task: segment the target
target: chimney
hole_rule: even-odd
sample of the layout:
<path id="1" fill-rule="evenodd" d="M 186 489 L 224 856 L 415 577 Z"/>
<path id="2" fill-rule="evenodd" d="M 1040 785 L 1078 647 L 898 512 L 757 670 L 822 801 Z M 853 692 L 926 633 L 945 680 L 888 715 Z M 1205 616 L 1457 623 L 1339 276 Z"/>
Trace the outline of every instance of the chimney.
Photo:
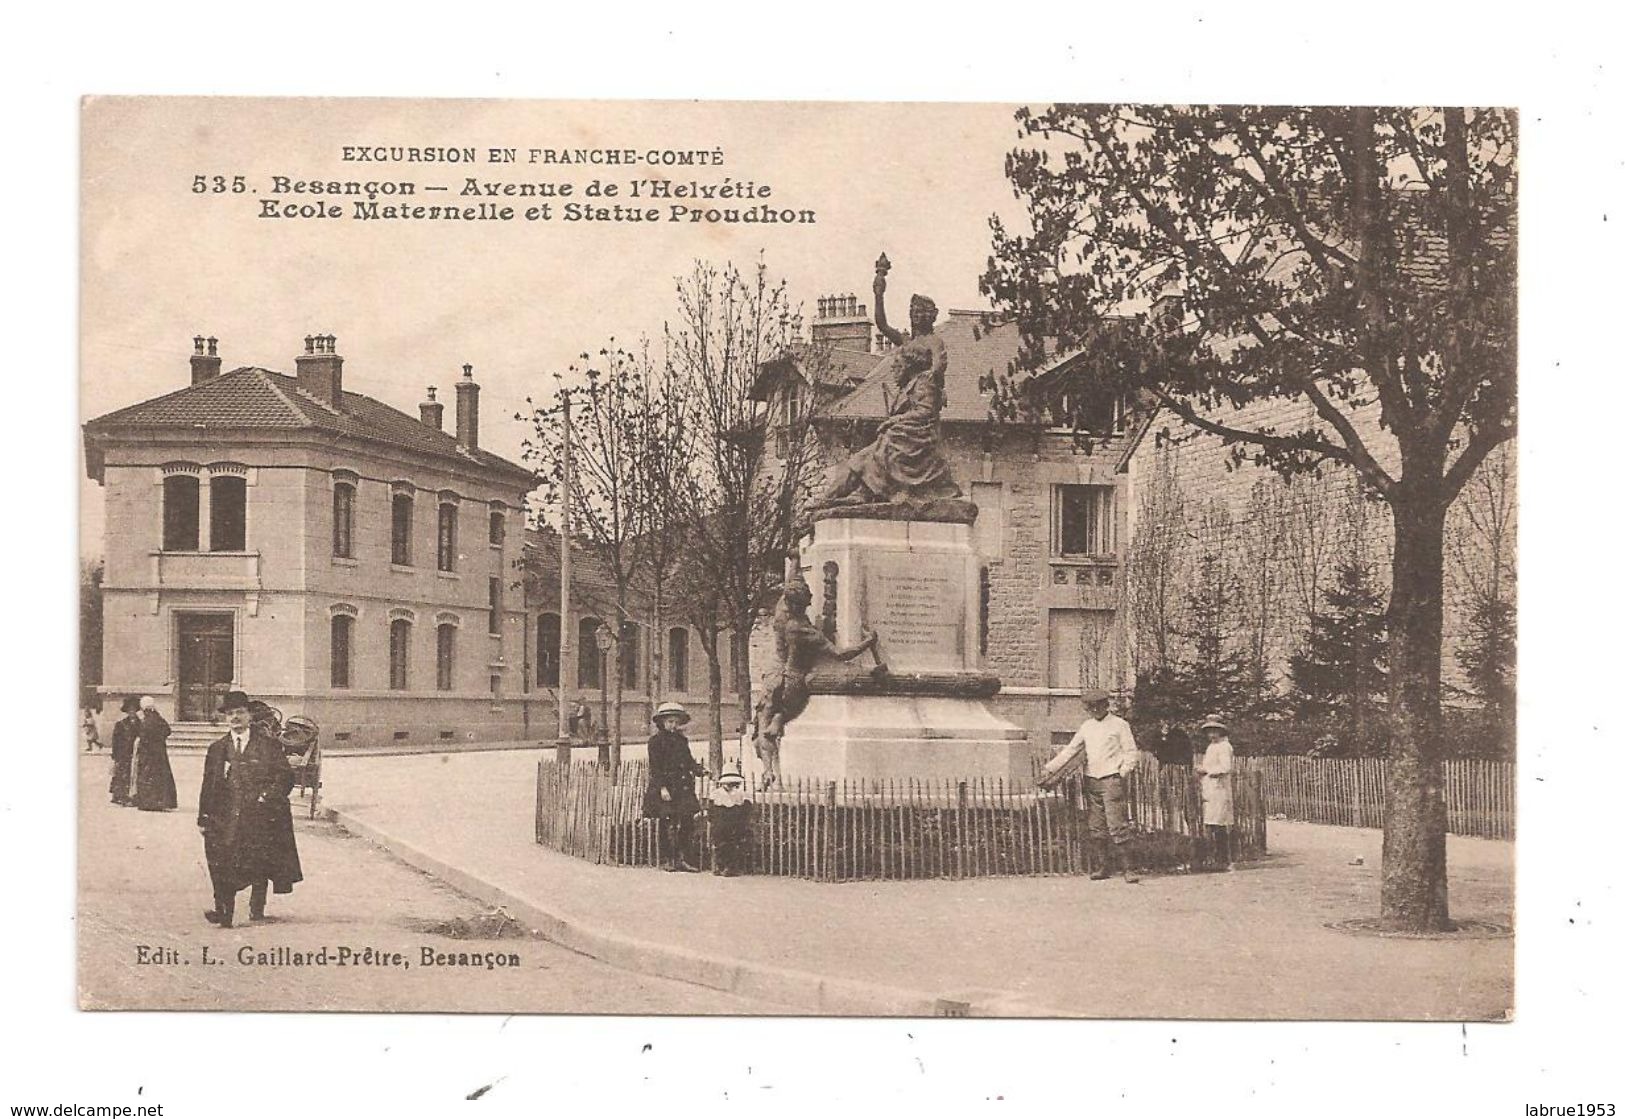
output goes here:
<path id="1" fill-rule="evenodd" d="M 865 352 L 872 352 L 874 340 L 873 324 L 865 304 L 860 302 L 854 294 L 832 295 L 817 299 L 817 316 L 811 327 L 811 341 Z"/>
<path id="2" fill-rule="evenodd" d="M 342 410 L 342 357 L 336 353 L 336 337 L 330 334 L 305 337 L 305 352 L 296 359 L 297 379 L 300 389 L 336 410 Z"/>
<path id="3" fill-rule="evenodd" d="M 468 449 L 478 448 L 478 404 L 479 386 L 472 380 L 472 364 L 464 364 L 462 378 L 456 385 L 457 396 L 456 405 L 456 436 L 458 444 Z"/>
<path id="4" fill-rule="evenodd" d="M 217 353 L 217 339 L 211 336 L 206 339 L 200 335 L 194 337 L 194 352 L 190 357 L 191 375 L 191 384 L 196 385 L 219 375 L 221 371 L 221 359 Z"/>
<path id="5" fill-rule="evenodd" d="M 428 399 L 419 404 L 421 422 L 438 430 L 443 429 L 443 404 L 436 400 L 436 387 L 430 385 L 427 390 Z"/>

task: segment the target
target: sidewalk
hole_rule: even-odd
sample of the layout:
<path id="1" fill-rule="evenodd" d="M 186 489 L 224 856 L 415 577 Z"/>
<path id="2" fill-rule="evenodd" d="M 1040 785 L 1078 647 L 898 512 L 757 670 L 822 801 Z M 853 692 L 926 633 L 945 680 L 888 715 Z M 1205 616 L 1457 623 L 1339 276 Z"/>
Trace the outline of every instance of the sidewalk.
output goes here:
<path id="1" fill-rule="evenodd" d="M 533 842 L 534 778 L 539 751 L 329 760 L 324 799 L 344 823 L 412 863 L 530 923 L 561 943 L 630 970 L 677 978 L 814 1013 L 930 1015 L 942 999 L 969 1005 L 970 1014 L 1090 1017 L 1501 1020 L 1512 1007 L 1512 939 L 1433 941 L 1354 936 L 1327 929 L 1326 923 L 1378 913 L 1380 832 L 1271 821 L 1269 859 L 1231 875 L 1156 875 L 1137 885 L 1065 877 L 831 884 L 761 877 L 728 879 L 590 864 L 540 848 Z M 1454 916 L 1511 923 L 1513 845 L 1450 837 L 1451 901 Z"/>

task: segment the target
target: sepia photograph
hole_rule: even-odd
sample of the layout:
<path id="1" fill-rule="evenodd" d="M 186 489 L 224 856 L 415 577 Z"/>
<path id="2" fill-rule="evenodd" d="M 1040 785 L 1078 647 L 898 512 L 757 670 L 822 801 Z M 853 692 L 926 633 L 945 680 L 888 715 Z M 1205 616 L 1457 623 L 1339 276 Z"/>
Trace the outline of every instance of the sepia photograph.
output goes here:
<path id="1" fill-rule="evenodd" d="M 1515 1017 L 1519 618 L 1519 109 L 1503 106 L 844 101 L 610 101 L 92 96 L 81 103 L 76 989 L 82 1011 L 390 1011 L 584 1015 L 1506 1023 Z"/>

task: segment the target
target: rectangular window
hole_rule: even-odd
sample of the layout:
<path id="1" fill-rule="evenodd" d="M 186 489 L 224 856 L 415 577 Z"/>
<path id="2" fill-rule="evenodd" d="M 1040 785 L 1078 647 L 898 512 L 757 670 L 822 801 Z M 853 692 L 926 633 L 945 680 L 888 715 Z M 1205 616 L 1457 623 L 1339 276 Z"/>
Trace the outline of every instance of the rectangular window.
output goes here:
<path id="1" fill-rule="evenodd" d="M 505 541 L 505 515 L 498 511 L 492 511 L 489 517 L 489 544 L 500 547 Z"/>
<path id="2" fill-rule="evenodd" d="M 199 481 L 196 476 L 178 474 L 165 477 L 163 488 L 163 551 L 197 551 L 199 546 Z"/>
<path id="3" fill-rule="evenodd" d="M 244 551 L 246 546 L 246 479 L 240 476 L 222 475 L 210 479 L 210 551 Z"/>
<path id="4" fill-rule="evenodd" d="M 1054 529 L 1052 545 L 1054 554 L 1066 556 L 1110 555 L 1115 549 L 1113 522 L 1115 507 L 1114 487 L 1094 485 L 1059 485 L 1054 488 Z"/>
<path id="5" fill-rule="evenodd" d="M 456 545 L 457 506 L 443 503 L 439 508 L 437 565 L 439 571 L 450 572 L 455 571 Z"/>
<path id="6" fill-rule="evenodd" d="M 493 697 L 500 698 L 501 692 L 501 676 L 494 674 L 489 677 L 490 691 Z"/>
<path id="7" fill-rule="evenodd" d="M 411 496 L 406 494 L 396 494 L 392 501 L 391 562 L 396 565 L 407 566 L 411 564 L 411 545 L 413 500 Z"/>
<path id="8" fill-rule="evenodd" d="M 353 619 L 343 614 L 334 616 L 331 620 L 330 644 L 330 685 L 335 688 L 347 688 L 351 686 L 351 634 Z"/>
<path id="9" fill-rule="evenodd" d="M 1099 610 L 1053 609 L 1048 612 L 1049 661 L 1047 679 L 1048 686 L 1060 689 L 1095 688 L 1111 689 L 1120 685 L 1116 677 L 1117 656 L 1112 611 Z"/>
<path id="10" fill-rule="evenodd" d="M 453 684 L 455 635 L 457 628 L 449 624 L 443 624 L 438 627 L 437 636 L 437 689 L 444 691 L 452 690 Z"/>
<path id="11" fill-rule="evenodd" d="M 353 485 L 346 483 L 339 483 L 334 486 L 333 497 L 333 556 L 343 558 L 353 558 L 353 523 L 355 490 Z"/>
<path id="12" fill-rule="evenodd" d="M 488 632 L 493 635 L 501 634 L 502 582 L 499 577 L 490 577 L 488 581 L 489 613 Z"/>

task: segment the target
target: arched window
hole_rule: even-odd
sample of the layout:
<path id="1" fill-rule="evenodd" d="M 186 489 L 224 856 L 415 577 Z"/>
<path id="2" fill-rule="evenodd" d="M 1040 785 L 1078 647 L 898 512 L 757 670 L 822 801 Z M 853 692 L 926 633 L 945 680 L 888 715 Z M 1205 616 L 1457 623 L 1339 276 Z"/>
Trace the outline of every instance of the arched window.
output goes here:
<path id="1" fill-rule="evenodd" d="M 489 543 L 494 546 L 502 546 L 505 541 L 505 512 L 493 509 L 489 516 Z"/>
<path id="2" fill-rule="evenodd" d="M 455 570 L 456 564 L 458 505 L 443 502 L 438 509 L 437 560 L 438 571 L 451 572 Z"/>
<path id="3" fill-rule="evenodd" d="M 412 551 L 411 546 L 413 511 L 413 497 L 406 493 L 396 493 L 392 499 L 391 563 L 402 566 L 409 566 L 412 561 Z"/>
<path id="4" fill-rule="evenodd" d="M 247 479 L 244 475 L 219 473 L 210 475 L 210 535 L 209 547 L 211 551 L 243 551 L 246 546 L 246 505 Z"/>
<path id="5" fill-rule="evenodd" d="M 544 613 L 538 616 L 537 631 L 537 681 L 539 686 L 556 687 L 560 684 L 561 633 L 560 616 L 552 613 Z"/>
<path id="6" fill-rule="evenodd" d="M 683 693 L 689 690 L 688 660 L 689 644 L 689 637 L 687 628 L 679 626 L 671 629 L 668 636 L 666 663 L 670 689 L 675 692 Z"/>
<path id="7" fill-rule="evenodd" d="M 437 689 L 443 691 L 448 691 L 453 689 L 456 626 L 449 623 L 442 623 L 437 628 Z"/>
<path id="8" fill-rule="evenodd" d="M 578 636 L 577 649 L 578 653 L 577 682 L 580 688 L 596 688 L 600 686 L 601 678 L 599 670 L 600 652 L 597 646 L 597 635 L 600 623 L 597 618 L 583 617 L 578 624 Z"/>
<path id="9" fill-rule="evenodd" d="M 199 479 L 196 474 L 172 473 L 163 478 L 163 551 L 199 551 Z"/>
<path id="10" fill-rule="evenodd" d="M 352 482 L 343 481 L 333 484 L 333 556 L 341 558 L 354 558 L 353 537 L 355 486 Z"/>
<path id="11" fill-rule="evenodd" d="M 639 627 L 631 620 L 623 620 L 620 629 L 620 670 L 622 686 L 631 689 L 638 687 L 640 672 L 641 649 Z"/>
<path id="12" fill-rule="evenodd" d="M 408 655 L 410 639 L 411 623 L 407 620 L 397 618 L 390 623 L 389 649 L 390 659 L 390 689 L 395 690 L 406 690 L 408 686 Z"/>
<path id="13" fill-rule="evenodd" d="M 330 685 L 334 688 L 346 688 L 351 687 L 353 618 L 344 614 L 335 614 L 330 620 Z"/>

